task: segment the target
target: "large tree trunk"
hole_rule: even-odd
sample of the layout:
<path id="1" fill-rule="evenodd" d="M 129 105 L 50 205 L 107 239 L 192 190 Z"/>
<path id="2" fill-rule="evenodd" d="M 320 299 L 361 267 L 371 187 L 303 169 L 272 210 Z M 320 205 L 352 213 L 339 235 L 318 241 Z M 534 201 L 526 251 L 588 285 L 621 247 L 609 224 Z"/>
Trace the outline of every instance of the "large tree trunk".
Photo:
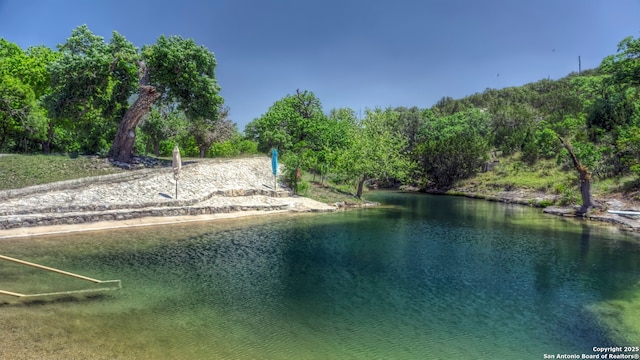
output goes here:
<path id="1" fill-rule="evenodd" d="M 582 201 L 582 206 L 578 212 L 581 214 L 585 214 L 590 207 L 594 207 L 595 205 L 592 198 L 591 191 L 591 176 L 589 172 L 585 166 L 581 164 L 569 143 L 565 142 L 559 135 L 558 138 L 562 144 L 569 153 L 575 168 L 578 171 L 579 175 L 580 188 Z"/>
<path id="2" fill-rule="evenodd" d="M 154 101 L 161 96 L 161 93 L 157 92 L 155 87 L 148 85 L 148 70 L 144 61 L 138 61 L 139 70 L 138 74 L 140 78 L 139 83 L 139 94 L 136 100 L 126 112 L 118 128 L 114 142 L 109 153 L 109 157 L 116 161 L 130 163 L 133 157 L 133 147 L 135 139 L 136 128 L 142 117 L 148 113 Z"/>
<path id="3" fill-rule="evenodd" d="M 44 154 L 50 154 L 51 150 L 51 145 L 53 141 L 55 125 L 51 119 L 48 126 L 47 134 L 47 138 L 42 143 L 42 150 Z"/>
<path id="4" fill-rule="evenodd" d="M 364 189 L 364 184 L 367 178 L 366 179 L 366 175 L 363 175 L 361 179 L 359 180 L 358 185 L 356 197 L 360 199 L 362 198 L 363 191 Z"/>
<path id="5" fill-rule="evenodd" d="M 584 174 L 580 173 L 580 185 L 582 201 L 583 202 L 580 211 L 580 213 L 584 214 L 588 211 L 589 207 L 594 207 L 595 205 L 592 198 L 591 191 L 591 185 L 590 180 L 591 178 L 585 168 Z"/>

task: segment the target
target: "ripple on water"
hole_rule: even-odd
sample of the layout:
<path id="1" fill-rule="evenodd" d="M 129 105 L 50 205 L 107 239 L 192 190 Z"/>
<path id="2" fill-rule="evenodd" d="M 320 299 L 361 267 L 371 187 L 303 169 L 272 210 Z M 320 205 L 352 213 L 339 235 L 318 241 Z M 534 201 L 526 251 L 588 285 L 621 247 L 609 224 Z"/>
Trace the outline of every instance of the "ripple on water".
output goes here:
<path id="1" fill-rule="evenodd" d="M 60 241 L 0 242 L 0 251 L 51 259 L 63 268 L 106 278 L 121 277 L 124 288 L 117 297 L 74 303 L 45 304 L 30 309 L 2 307 L 0 329 L 16 342 L 36 339 L 47 346 L 31 350 L 32 355 L 48 354 L 45 349 L 83 346 L 117 358 L 153 358 L 390 359 L 461 359 L 465 358 L 538 359 L 545 353 L 587 353 L 592 346 L 614 343 L 588 308 L 590 304 L 612 299 L 634 279 L 640 278 L 638 245 L 623 242 L 612 248 L 599 234 L 562 224 L 557 232 L 538 226 L 536 221 L 514 225 L 513 216 L 540 217 L 531 209 L 514 214 L 501 204 L 462 201 L 458 199 L 399 195 L 391 200 L 404 207 L 374 209 L 270 221 L 258 220 L 224 226 L 219 223 L 185 227 L 167 227 L 158 232 L 147 231 L 111 232 L 86 238 L 70 237 Z M 17 283 L 34 275 L 0 268 L 8 282 Z M 69 340 L 55 337 L 62 331 Z M 38 323 L 38 330 L 24 324 Z"/>

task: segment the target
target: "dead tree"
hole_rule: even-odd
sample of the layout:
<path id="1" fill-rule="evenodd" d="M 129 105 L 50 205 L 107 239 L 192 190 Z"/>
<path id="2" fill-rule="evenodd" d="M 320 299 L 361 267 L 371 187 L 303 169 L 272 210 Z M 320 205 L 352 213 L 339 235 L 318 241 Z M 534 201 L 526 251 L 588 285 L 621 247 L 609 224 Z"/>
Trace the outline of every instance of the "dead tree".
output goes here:
<path id="1" fill-rule="evenodd" d="M 591 175 L 586 167 L 580 162 L 572 148 L 568 142 L 563 139 L 558 135 L 559 140 L 563 146 L 568 152 L 572 160 L 573 164 L 579 175 L 580 190 L 582 201 L 582 205 L 578 211 L 578 214 L 585 214 L 588 210 L 590 208 L 595 206 L 592 198 L 591 191 Z"/>

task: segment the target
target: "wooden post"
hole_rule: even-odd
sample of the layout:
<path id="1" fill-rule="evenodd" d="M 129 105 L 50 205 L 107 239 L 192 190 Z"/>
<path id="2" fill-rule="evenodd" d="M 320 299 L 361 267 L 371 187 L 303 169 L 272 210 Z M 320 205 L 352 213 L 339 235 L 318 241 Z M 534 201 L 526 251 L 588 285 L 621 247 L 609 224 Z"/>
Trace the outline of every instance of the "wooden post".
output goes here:
<path id="1" fill-rule="evenodd" d="M 64 271 L 49 267 L 13 258 L 6 256 L 0 255 L 0 259 L 9 261 L 29 266 L 40 269 L 45 270 L 72 277 L 78 278 L 84 280 L 90 281 L 96 283 L 102 283 L 103 281 L 84 276 Z"/>

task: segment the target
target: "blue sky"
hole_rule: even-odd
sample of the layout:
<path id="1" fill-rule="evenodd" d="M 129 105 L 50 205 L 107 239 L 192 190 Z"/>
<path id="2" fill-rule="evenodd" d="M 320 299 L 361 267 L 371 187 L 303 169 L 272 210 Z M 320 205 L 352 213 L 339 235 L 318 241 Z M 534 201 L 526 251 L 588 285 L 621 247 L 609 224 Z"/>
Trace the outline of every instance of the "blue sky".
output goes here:
<path id="1" fill-rule="evenodd" d="M 263 114 L 277 100 L 300 89 L 313 91 L 321 101 L 326 112 L 336 107 L 350 107 L 358 112 L 368 108 L 394 106 L 430 107 L 445 95 L 458 98 L 491 88 L 516 86 L 546 78 L 557 79 L 577 70 L 580 55 L 583 69 L 596 67 L 605 56 L 615 53 L 618 42 L 627 36 L 640 37 L 640 0 L 396 0 L 392 1 L 364 0 L 268 0 L 155 1 L 21 0 L 0 0 L 0 36 L 21 46 L 44 45 L 54 48 L 65 41 L 75 27 L 86 23 L 94 33 L 110 39 L 112 31 L 116 30 L 137 46 L 154 43 L 160 35 L 178 35 L 192 39 L 215 53 L 218 63 L 216 74 L 226 103 L 231 109 L 231 117 L 242 130 L 247 123 Z"/>

